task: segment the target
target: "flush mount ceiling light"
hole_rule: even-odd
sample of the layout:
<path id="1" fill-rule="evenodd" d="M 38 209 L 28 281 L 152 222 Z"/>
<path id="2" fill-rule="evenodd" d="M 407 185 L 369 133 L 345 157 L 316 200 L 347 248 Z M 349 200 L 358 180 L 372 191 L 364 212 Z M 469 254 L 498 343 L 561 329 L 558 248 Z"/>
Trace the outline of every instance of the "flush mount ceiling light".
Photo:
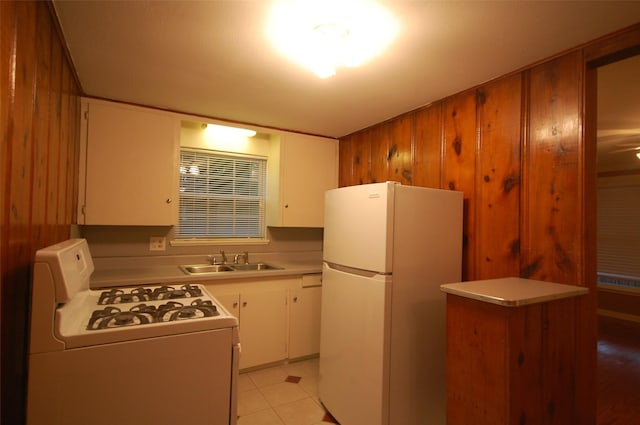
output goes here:
<path id="1" fill-rule="evenodd" d="M 397 25 L 390 13 L 383 6 L 372 1 L 362 0 L 293 0 L 277 2 L 272 8 L 267 28 L 268 35 L 277 50 L 295 62 L 313 71 L 321 78 L 329 77 L 335 74 L 337 68 L 359 66 L 381 52 L 391 43 L 397 32 Z"/>

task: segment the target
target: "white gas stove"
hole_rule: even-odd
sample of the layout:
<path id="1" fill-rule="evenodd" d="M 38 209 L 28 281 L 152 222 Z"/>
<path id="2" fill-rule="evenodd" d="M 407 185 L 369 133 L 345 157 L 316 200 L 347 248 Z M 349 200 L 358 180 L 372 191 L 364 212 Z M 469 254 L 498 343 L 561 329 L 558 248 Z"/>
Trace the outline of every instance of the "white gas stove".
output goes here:
<path id="1" fill-rule="evenodd" d="M 196 423 L 219 425 L 235 424 L 239 348 L 237 319 L 228 313 L 202 286 L 189 284 L 146 286 L 93 290 L 89 288 L 89 280 L 94 268 L 88 246 L 84 239 L 74 239 L 37 251 L 35 259 L 33 281 L 31 333 L 29 355 L 28 425 L 118 424 L 152 423 L 157 424 Z M 140 409 L 142 405 L 152 405 L 153 409 Z M 104 413 L 106 406 L 110 406 L 108 415 Z"/>

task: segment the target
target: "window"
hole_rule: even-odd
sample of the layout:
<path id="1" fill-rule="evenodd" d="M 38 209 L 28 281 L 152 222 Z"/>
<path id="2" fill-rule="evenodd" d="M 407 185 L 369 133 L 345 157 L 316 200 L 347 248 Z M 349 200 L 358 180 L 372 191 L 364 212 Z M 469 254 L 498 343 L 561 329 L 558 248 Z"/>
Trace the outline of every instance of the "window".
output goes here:
<path id="1" fill-rule="evenodd" d="M 181 239 L 250 238 L 265 238 L 266 231 L 265 218 L 266 188 L 266 159 L 246 156 L 236 156 L 210 151 L 182 149 L 180 159 L 179 225 L 176 231 L 176 236 Z"/>

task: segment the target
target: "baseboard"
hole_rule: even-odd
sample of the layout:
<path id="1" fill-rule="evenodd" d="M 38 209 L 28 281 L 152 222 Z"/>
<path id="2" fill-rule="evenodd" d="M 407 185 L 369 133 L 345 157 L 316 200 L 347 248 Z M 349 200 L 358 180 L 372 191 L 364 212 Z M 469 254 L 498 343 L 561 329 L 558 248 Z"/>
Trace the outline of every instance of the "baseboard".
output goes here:
<path id="1" fill-rule="evenodd" d="M 597 314 L 600 316 L 606 317 L 632 322 L 640 325 L 640 316 L 624 313 L 622 313 L 615 311 L 601 309 L 597 309 Z"/>

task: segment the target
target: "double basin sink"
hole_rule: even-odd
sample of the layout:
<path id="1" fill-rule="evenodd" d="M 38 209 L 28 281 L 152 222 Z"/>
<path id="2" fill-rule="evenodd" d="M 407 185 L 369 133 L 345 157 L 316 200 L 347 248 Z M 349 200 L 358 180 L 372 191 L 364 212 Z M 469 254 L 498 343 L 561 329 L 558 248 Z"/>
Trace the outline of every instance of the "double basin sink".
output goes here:
<path id="1" fill-rule="evenodd" d="M 202 274 L 226 272 L 260 271 L 275 270 L 281 270 L 284 268 L 267 263 L 260 262 L 256 263 L 236 264 L 205 264 L 183 265 L 179 266 L 181 270 L 188 274 Z"/>

